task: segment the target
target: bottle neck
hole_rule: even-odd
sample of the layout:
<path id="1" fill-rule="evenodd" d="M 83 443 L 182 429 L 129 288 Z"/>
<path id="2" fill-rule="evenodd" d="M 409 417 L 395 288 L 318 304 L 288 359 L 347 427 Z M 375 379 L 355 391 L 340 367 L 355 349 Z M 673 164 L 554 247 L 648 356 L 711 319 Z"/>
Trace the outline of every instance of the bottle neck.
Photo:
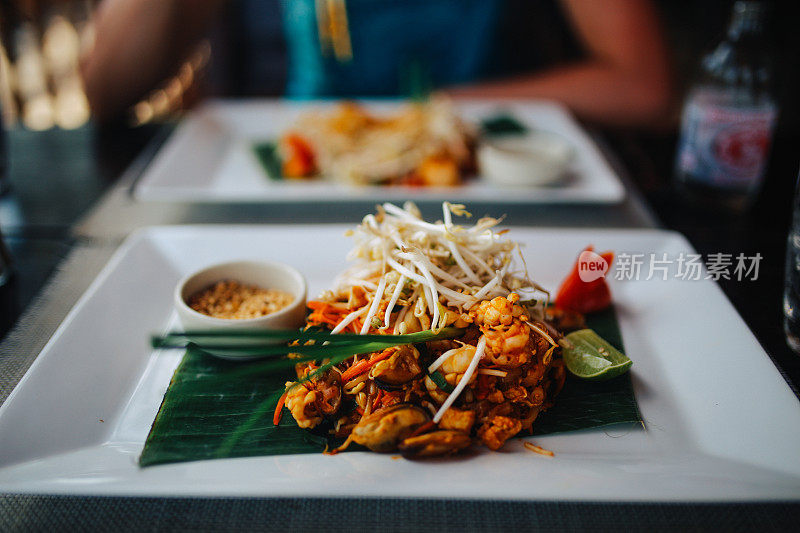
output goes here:
<path id="1" fill-rule="evenodd" d="M 727 36 L 732 41 L 737 41 L 745 39 L 750 39 L 761 36 L 764 30 L 765 6 L 761 2 L 749 0 L 739 0 L 734 5 L 731 21 L 728 27 Z"/>

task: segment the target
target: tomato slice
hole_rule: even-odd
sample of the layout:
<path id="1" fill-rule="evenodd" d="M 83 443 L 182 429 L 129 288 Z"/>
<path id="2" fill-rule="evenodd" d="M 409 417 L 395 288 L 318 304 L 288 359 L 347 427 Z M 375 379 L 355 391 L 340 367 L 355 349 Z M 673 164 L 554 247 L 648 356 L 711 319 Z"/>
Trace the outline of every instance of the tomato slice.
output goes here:
<path id="1" fill-rule="evenodd" d="M 283 149 L 285 153 L 285 158 L 282 170 L 285 176 L 294 178 L 301 177 L 306 177 L 315 173 L 316 169 L 315 158 L 313 150 L 309 143 L 302 137 L 293 133 L 289 133 L 282 138 Z"/>
<path id="2" fill-rule="evenodd" d="M 610 306 L 612 299 L 610 289 L 604 277 L 599 278 L 585 283 L 579 276 L 579 262 L 577 259 L 572 269 L 557 291 L 554 304 L 561 309 L 583 313 L 589 313 L 602 310 Z M 614 262 L 614 252 L 607 251 L 599 255 L 610 265 Z M 593 246 L 588 246 L 584 251 L 594 251 Z"/>

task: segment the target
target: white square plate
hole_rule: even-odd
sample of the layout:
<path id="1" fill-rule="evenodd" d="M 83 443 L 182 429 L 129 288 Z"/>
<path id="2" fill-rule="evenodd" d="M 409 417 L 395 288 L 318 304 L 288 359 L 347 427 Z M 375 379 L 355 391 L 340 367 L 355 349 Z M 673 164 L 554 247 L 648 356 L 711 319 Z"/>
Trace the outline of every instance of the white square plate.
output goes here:
<path id="1" fill-rule="evenodd" d="M 252 151 L 253 142 L 278 139 L 303 111 L 335 105 L 331 101 L 300 103 L 277 100 L 252 100 L 248 101 L 214 101 L 204 105 L 184 120 L 155 157 L 135 187 L 134 194 L 137 199 L 147 201 L 227 203 L 250 202 L 298 202 L 375 201 L 404 199 L 442 201 L 474 201 L 506 203 L 619 203 L 625 198 L 623 185 L 590 138 L 563 107 L 551 102 L 501 102 L 483 101 L 459 102 L 458 109 L 464 118 L 476 121 L 500 112 L 510 113 L 532 129 L 558 133 L 574 146 L 576 155 L 572 175 L 564 184 L 545 187 L 502 188 L 478 178 L 468 181 L 465 185 L 451 188 L 357 187 L 320 180 L 299 181 L 295 180 L 273 181 L 264 172 Z M 369 108 L 378 112 L 389 112 L 398 108 L 398 102 L 368 102 Z"/>
<path id="2" fill-rule="evenodd" d="M 468 458 L 428 462 L 397 461 L 389 455 L 356 452 L 330 456 L 314 454 L 217 460 L 138 468 L 137 459 L 181 353 L 150 351 L 148 335 L 174 326 L 171 291 L 181 276 L 204 265 L 233 258 L 264 258 L 292 263 L 307 276 L 311 296 L 327 288 L 344 265 L 350 244 L 341 225 L 317 226 L 194 226 L 149 228 L 129 238 L 66 319 L 0 410 L 0 492 L 166 495 L 358 496 L 460 497 L 556 500 L 739 500 L 798 499 L 800 489 L 800 403 L 718 287 L 711 281 L 662 280 L 614 281 L 612 286 L 627 353 L 634 361 L 632 382 L 648 429 L 612 428 L 538 437 L 533 440 L 556 454 L 550 459 L 525 450 L 520 440 L 511 440 L 501 452 L 482 451 Z M 692 250 L 679 234 L 652 230 L 581 230 L 513 228 L 510 236 L 524 243 L 530 274 L 547 288 L 556 286 L 585 244 L 627 253 L 667 253 L 670 258 Z"/>

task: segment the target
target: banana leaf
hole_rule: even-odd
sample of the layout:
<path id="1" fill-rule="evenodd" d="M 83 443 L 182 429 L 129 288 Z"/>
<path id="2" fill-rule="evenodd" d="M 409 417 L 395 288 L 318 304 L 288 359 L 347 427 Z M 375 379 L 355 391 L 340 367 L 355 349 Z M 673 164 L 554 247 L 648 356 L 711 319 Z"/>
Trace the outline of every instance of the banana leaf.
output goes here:
<path id="1" fill-rule="evenodd" d="M 540 415 L 534 423 L 533 435 L 543 435 L 583 429 L 588 429 L 623 423 L 636 424 L 643 423 L 633 391 L 630 371 L 608 381 L 586 381 L 575 378 L 568 374 L 568 378 L 562 391 L 556 399 L 555 405 Z M 624 347 L 613 307 L 586 316 L 587 326 L 613 346 L 624 353 Z"/>
<path id="2" fill-rule="evenodd" d="M 236 380 L 219 379 L 219 375 L 236 368 L 241 363 L 229 362 L 209 356 L 198 350 L 189 349 L 176 370 L 151 429 L 139 460 L 141 466 L 208 459 L 310 453 L 320 453 L 327 446 L 336 446 L 327 436 L 327 427 L 323 426 L 311 431 L 299 429 L 285 406 L 280 424 L 274 427 L 271 414 L 276 402 L 264 402 L 277 391 L 282 391 L 289 376 L 262 375 L 242 377 Z M 568 379 L 554 406 L 540 416 L 534 424 L 534 435 L 540 435 L 626 423 L 642 423 L 628 373 L 606 382 L 583 382 L 576 379 Z M 588 325 L 615 347 L 624 352 L 614 310 L 607 310 L 587 317 Z M 266 411 L 253 423 L 253 413 L 259 409 Z M 354 445 L 347 450 L 364 449 Z"/>
<path id="3" fill-rule="evenodd" d="M 278 181 L 283 180 L 282 167 L 282 163 L 279 156 L 276 142 L 271 141 L 255 143 L 252 147 L 253 152 L 259 162 L 267 175 L 271 180 Z"/>

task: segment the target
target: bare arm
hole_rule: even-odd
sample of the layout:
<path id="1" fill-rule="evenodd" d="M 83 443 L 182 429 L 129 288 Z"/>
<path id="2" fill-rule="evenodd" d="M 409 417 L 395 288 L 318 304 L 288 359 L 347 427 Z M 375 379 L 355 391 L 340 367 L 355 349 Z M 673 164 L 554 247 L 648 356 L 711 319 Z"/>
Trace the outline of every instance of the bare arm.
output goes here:
<path id="1" fill-rule="evenodd" d="M 94 116 L 102 121 L 117 116 L 165 79 L 172 75 L 205 33 L 224 0 L 104 0 L 97 10 L 95 21 L 95 44 L 82 63 L 81 69 L 87 96 Z"/>
<path id="2" fill-rule="evenodd" d="M 450 91 L 453 96 L 516 98 L 546 98 L 560 101 L 569 107 L 581 118 L 609 125 L 643 125 L 665 118 L 671 102 L 671 78 L 668 56 L 656 12 L 649 0 L 561 0 L 570 22 L 589 55 L 588 59 L 582 62 L 512 79 L 457 88 Z"/>

